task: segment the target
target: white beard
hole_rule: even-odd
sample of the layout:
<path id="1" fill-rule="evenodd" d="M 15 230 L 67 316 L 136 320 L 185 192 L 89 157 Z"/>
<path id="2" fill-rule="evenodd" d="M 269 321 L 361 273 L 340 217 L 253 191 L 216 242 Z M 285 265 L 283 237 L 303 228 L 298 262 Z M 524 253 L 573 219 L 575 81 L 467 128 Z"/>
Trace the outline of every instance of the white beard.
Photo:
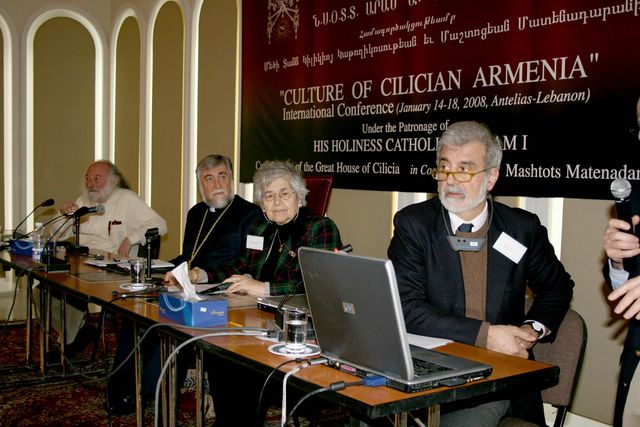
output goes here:
<path id="1" fill-rule="evenodd" d="M 475 199 L 467 199 L 467 194 L 463 187 L 456 185 L 452 186 L 446 185 L 439 191 L 439 195 L 442 205 L 450 212 L 456 214 L 470 210 L 481 204 L 482 202 L 486 200 L 488 192 L 487 190 L 489 178 L 487 174 L 483 180 L 482 191 L 480 191 Z M 462 199 L 449 199 L 444 196 L 448 192 L 452 192 L 457 194 L 461 194 L 465 197 Z"/>

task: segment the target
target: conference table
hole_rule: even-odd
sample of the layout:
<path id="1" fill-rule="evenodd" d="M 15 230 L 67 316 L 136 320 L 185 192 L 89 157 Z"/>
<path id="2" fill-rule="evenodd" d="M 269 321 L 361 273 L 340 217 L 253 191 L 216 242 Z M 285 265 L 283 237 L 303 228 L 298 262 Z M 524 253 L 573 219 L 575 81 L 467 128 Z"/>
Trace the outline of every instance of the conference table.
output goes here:
<path id="1" fill-rule="evenodd" d="M 341 391 L 321 393 L 317 396 L 343 407 L 356 419 L 366 421 L 390 416 L 401 426 L 406 420 L 406 412 L 431 408 L 430 425 L 438 425 L 439 405 L 473 397 L 494 393 L 518 393 L 546 388 L 556 383 L 559 373 L 558 367 L 534 361 L 527 360 L 460 343 L 450 343 L 437 348 L 438 351 L 478 361 L 493 366 L 490 377 L 455 387 L 441 387 L 410 394 L 386 387 L 349 387 Z M 0 254 L 0 264 L 15 268 L 30 269 L 30 280 L 37 280 L 46 295 L 53 291 L 94 303 L 109 311 L 126 317 L 142 328 L 161 323 L 156 329 L 166 338 L 164 356 L 181 342 L 207 332 L 175 324 L 161 317 L 156 300 L 132 298 L 119 298 L 113 292 L 123 293 L 120 285 L 128 281 L 126 276 L 114 276 L 85 262 L 89 258 L 69 257 L 70 271 L 59 273 L 46 272 L 30 265 L 29 257 L 15 256 L 5 251 Z M 208 352 L 265 376 L 288 359 L 267 351 L 273 341 L 251 336 L 228 335 L 203 338 L 193 342 L 199 353 Z M 269 328 L 273 313 L 257 309 L 255 298 L 244 296 L 228 296 L 228 321 L 230 326 Z M 351 382 L 359 379 L 349 374 L 323 365 L 315 365 L 302 370 L 289 378 L 288 385 L 306 393 L 340 381 Z M 168 425 L 175 423 L 175 384 L 170 384 L 163 391 L 163 416 Z M 296 367 L 292 363 L 279 368 L 273 378 L 282 380 L 286 372 Z M 142 425 L 141 404 L 138 385 L 138 424 Z M 197 412 L 198 425 L 203 425 L 201 402 L 197 402 L 200 408 Z M 46 347 L 44 334 L 41 338 L 41 355 Z M 41 370 L 46 371 L 45 361 L 41 360 Z M 198 368 L 202 368 L 201 357 Z"/>

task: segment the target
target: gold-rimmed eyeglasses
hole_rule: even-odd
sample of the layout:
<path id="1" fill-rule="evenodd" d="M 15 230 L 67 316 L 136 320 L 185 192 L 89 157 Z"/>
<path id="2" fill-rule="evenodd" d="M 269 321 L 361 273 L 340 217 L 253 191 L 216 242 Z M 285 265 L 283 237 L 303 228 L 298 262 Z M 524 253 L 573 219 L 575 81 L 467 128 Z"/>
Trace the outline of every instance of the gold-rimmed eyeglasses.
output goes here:
<path id="1" fill-rule="evenodd" d="M 295 193 L 294 191 L 290 190 L 284 190 L 277 193 L 272 192 L 268 192 L 266 193 L 262 196 L 262 200 L 265 202 L 273 202 L 277 196 L 279 197 L 281 201 L 288 201 Z"/>
<path id="2" fill-rule="evenodd" d="M 446 170 L 442 168 L 437 168 L 432 170 L 431 175 L 436 181 L 446 181 L 451 174 L 457 182 L 463 183 L 471 181 L 475 176 L 488 170 L 487 168 L 475 172 L 459 171 L 452 171 Z"/>

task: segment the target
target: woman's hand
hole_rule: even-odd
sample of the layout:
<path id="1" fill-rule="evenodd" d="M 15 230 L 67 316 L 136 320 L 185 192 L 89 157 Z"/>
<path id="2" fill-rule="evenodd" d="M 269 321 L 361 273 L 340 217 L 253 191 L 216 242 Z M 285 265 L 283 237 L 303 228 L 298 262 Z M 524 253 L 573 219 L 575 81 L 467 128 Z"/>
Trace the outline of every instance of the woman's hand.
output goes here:
<path id="1" fill-rule="evenodd" d="M 232 283 L 226 291 L 227 294 L 237 293 L 255 296 L 266 296 L 265 287 L 265 283 L 254 279 L 249 275 L 233 275 L 223 281 L 226 283 Z"/>

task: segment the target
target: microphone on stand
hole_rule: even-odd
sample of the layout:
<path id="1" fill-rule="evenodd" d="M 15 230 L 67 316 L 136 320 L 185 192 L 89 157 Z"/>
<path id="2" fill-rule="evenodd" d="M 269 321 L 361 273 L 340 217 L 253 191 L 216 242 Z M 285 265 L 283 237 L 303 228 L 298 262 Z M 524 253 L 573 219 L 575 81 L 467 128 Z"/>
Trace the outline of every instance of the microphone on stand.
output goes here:
<path id="1" fill-rule="evenodd" d="M 14 239 L 16 239 L 18 229 L 38 208 L 51 206 L 55 203 L 54 199 L 47 199 L 38 205 L 26 216 L 24 218 L 15 228 L 13 232 L 12 237 Z M 25 235 L 21 235 L 20 238 L 27 236 Z"/>
<path id="2" fill-rule="evenodd" d="M 148 229 L 145 233 L 145 239 L 146 243 L 147 253 L 146 260 L 147 258 L 146 274 L 146 278 L 151 280 L 152 276 L 152 272 L 153 254 L 152 245 L 153 247 L 160 237 L 158 227 Z"/>
<path id="3" fill-rule="evenodd" d="M 611 193 L 615 200 L 616 215 L 618 219 L 622 220 L 630 224 L 631 228 L 625 231 L 630 234 L 635 234 L 634 226 L 632 220 L 633 215 L 630 198 L 632 187 L 630 182 L 625 179 L 616 179 L 611 183 L 610 188 Z M 623 258 L 624 269 L 629 273 L 629 278 L 637 276 L 638 256 L 627 258 Z"/>
<path id="4" fill-rule="evenodd" d="M 88 246 L 80 246 L 80 217 L 90 213 L 95 213 L 101 215 L 105 213 L 105 206 L 100 204 L 93 207 L 82 206 L 69 216 L 75 220 L 74 228 L 75 236 L 75 245 L 67 247 L 67 254 L 80 254 L 78 255 L 88 254 L 89 250 Z"/>
<path id="5" fill-rule="evenodd" d="M 68 219 L 67 215 L 62 214 L 60 215 L 55 217 L 51 219 L 43 224 L 43 228 L 55 221 L 56 221 L 62 218 L 66 218 Z M 38 229 L 33 229 L 33 230 L 25 234 L 23 234 L 15 240 L 19 240 L 24 239 L 28 237 L 36 231 Z"/>
<path id="6" fill-rule="evenodd" d="M 79 208 L 70 215 L 74 218 L 78 218 L 87 214 L 91 213 L 95 213 L 99 215 L 103 215 L 105 213 L 105 209 L 104 205 L 98 204 L 98 205 L 91 207 L 83 206 Z"/>

